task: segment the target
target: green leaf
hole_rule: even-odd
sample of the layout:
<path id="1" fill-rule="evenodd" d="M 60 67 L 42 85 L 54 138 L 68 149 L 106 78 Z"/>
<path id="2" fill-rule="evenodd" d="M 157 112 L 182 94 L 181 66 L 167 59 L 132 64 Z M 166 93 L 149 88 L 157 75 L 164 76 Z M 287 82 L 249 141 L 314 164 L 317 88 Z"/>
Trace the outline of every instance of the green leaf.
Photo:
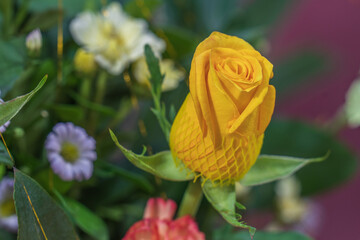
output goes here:
<path id="1" fill-rule="evenodd" d="M 237 204 L 236 199 L 235 184 L 220 186 L 221 185 L 216 186 L 210 181 L 206 181 L 203 185 L 203 191 L 206 197 L 211 204 L 222 216 L 227 222 L 236 227 L 245 228 L 249 230 L 251 237 L 255 234 L 256 228 L 246 225 L 244 222 L 240 222 L 241 216 L 236 211 Z M 242 205 L 239 206 L 243 209 Z"/>
<path id="2" fill-rule="evenodd" d="M 40 82 L 34 90 L 27 94 L 16 98 L 6 102 L 2 104 L 0 104 L 0 125 L 2 125 L 13 118 L 21 109 L 32 97 L 45 83 L 47 79 L 46 75 Z"/>
<path id="3" fill-rule="evenodd" d="M 56 25 L 59 17 L 64 14 L 61 10 L 55 9 L 50 9 L 52 10 L 43 11 L 45 12 L 36 13 L 32 16 L 30 18 L 26 23 L 23 30 L 24 32 L 28 32 L 33 30 L 37 28 L 39 28 L 42 30 L 46 30 Z"/>
<path id="4" fill-rule="evenodd" d="M 155 189 L 153 185 L 142 175 L 131 172 L 117 166 L 116 165 L 104 162 L 99 161 L 94 163 L 103 169 L 101 170 L 103 170 L 113 175 L 115 175 L 119 176 L 124 179 L 126 179 L 138 186 L 140 188 L 149 193 L 153 193 Z"/>
<path id="5" fill-rule="evenodd" d="M 119 143 L 114 133 L 110 130 L 109 130 L 112 139 L 119 148 L 123 153 L 128 160 L 137 167 L 145 171 L 164 179 L 172 181 L 185 181 L 194 179 L 194 174 L 190 170 L 186 169 L 183 165 L 176 166 L 170 151 L 164 151 L 154 155 L 150 156 L 137 155 L 131 151 L 126 149 L 121 145 Z"/>
<path id="6" fill-rule="evenodd" d="M 12 160 L 7 151 L 6 148 L 2 142 L 0 142 L 0 164 L 4 164 L 8 166 L 9 167 L 13 167 L 14 164 L 13 164 Z"/>
<path id="7" fill-rule="evenodd" d="M 289 89 L 293 89 L 302 84 L 308 80 L 312 80 L 313 77 L 320 73 L 325 69 L 328 64 L 327 57 L 326 55 L 318 51 L 302 49 L 300 52 L 293 53 L 291 56 L 288 56 L 283 60 L 276 64 L 276 68 L 274 68 L 274 80 L 272 82 L 276 88 L 278 94 L 283 94 L 290 93 Z"/>
<path id="8" fill-rule="evenodd" d="M 257 231 L 254 238 L 256 240 L 310 240 L 312 239 L 300 233 L 294 232 L 271 232 Z M 224 240 L 222 239 L 231 240 L 252 240 L 248 233 L 247 233 L 243 231 L 239 232 L 240 231 L 234 231 L 233 232 L 231 228 L 226 228 L 224 229 L 216 230 L 213 239 L 216 240 Z"/>
<path id="9" fill-rule="evenodd" d="M 150 79 L 151 84 L 153 93 L 157 96 L 160 94 L 161 94 L 161 87 L 163 80 L 164 76 L 162 76 L 159 65 L 159 61 L 158 58 L 156 58 L 150 46 L 147 44 L 145 47 L 145 53 L 147 65 L 151 76 Z"/>
<path id="10" fill-rule="evenodd" d="M 302 195 L 309 195 L 318 193 L 332 188 L 346 181 L 355 174 L 357 167 L 357 159 L 353 152 L 325 129 L 324 129 L 297 121 L 273 119 L 267 129 L 262 150 L 262 154 L 297 156 L 303 158 L 310 158 L 314 156 L 320 156 L 329 150 L 332 152 L 326 161 L 320 162 L 300 170 L 296 174 L 301 183 L 302 189 Z"/>
<path id="11" fill-rule="evenodd" d="M 39 184 L 19 170 L 15 169 L 14 172 L 15 179 L 14 194 L 15 205 L 19 223 L 18 240 L 37 240 L 42 239 L 61 240 L 65 239 L 70 240 L 76 240 L 77 238 L 75 231 L 71 223 L 66 214 Z"/>
<path id="12" fill-rule="evenodd" d="M 240 183 L 245 186 L 251 186 L 263 184 L 283 178 L 289 176 L 308 164 L 314 162 L 319 162 L 324 160 L 330 155 L 329 151 L 325 156 L 317 158 L 306 158 L 308 159 L 284 156 L 268 155 L 260 155 L 255 163 L 244 177 L 244 178 L 240 180 Z"/>
<path id="13" fill-rule="evenodd" d="M 152 13 L 162 2 L 162 0 L 147 0 L 143 1 L 128 1 L 124 7 L 125 11 L 132 16 L 138 18 L 145 18 L 147 19 L 151 17 Z"/>
<path id="14" fill-rule="evenodd" d="M 106 225 L 103 220 L 86 207 L 80 203 L 72 199 L 65 198 L 59 193 L 55 191 L 55 194 L 59 199 L 65 209 L 71 216 L 78 227 L 86 233 L 92 237 L 97 240 L 109 240 L 109 233 Z"/>
<path id="15" fill-rule="evenodd" d="M 16 238 L 15 234 L 12 234 L 6 231 L 7 230 L 0 229 L 0 239 L 3 240 L 16 240 Z"/>
<path id="16" fill-rule="evenodd" d="M 0 43 L 0 84 L 0 88 L 2 92 L 1 95 L 6 94 L 13 86 L 15 82 L 20 76 L 24 69 L 26 56 L 25 37 L 19 37 L 6 42 L 1 40 Z"/>

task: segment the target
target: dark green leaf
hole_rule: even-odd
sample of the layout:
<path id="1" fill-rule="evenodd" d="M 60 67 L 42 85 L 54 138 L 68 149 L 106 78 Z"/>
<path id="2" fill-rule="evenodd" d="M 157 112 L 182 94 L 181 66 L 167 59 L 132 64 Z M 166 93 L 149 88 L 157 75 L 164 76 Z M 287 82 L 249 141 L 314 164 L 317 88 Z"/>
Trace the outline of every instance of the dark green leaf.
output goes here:
<path id="1" fill-rule="evenodd" d="M 103 220 L 86 207 L 80 203 L 72 199 L 64 198 L 59 192 L 54 192 L 59 199 L 63 206 L 69 213 L 76 224 L 79 228 L 97 240 L 109 240 L 109 234 L 106 225 Z"/>
<path id="2" fill-rule="evenodd" d="M 150 79 L 152 90 L 157 97 L 161 92 L 161 86 L 163 81 L 163 77 L 161 74 L 160 68 L 159 66 L 159 62 L 158 58 L 156 58 L 150 46 L 147 44 L 145 47 L 145 53 L 147 65 L 151 76 Z"/>
<path id="3" fill-rule="evenodd" d="M 115 165 L 99 161 L 95 163 L 98 165 L 104 170 L 109 173 L 113 175 L 116 175 L 133 183 L 139 187 L 140 188 L 149 193 L 153 193 L 155 189 L 153 185 L 143 176 L 126 170 Z"/>
<path id="4" fill-rule="evenodd" d="M 260 155 L 256 162 L 246 174 L 243 179 L 240 180 L 240 183 L 245 186 L 251 186 L 263 184 L 283 178 L 289 176 L 308 164 L 314 162 L 319 162 L 325 160 L 329 156 L 329 152 L 328 154 L 322 157 L 316 158 L 306 158 L 308 159 L 284 156 L 268 155 Z"/>
<path id="5" fill-rule="evenodd" d="M 146 0 L 144 1 L 128 1 L 127 3 L 124 7 L 125 11 L 132 16 L 138 18 L 143 18 L 148 19 L 152 16 L 152 12 L 162 3 L 162 0 Z"/>
<path id="6" fill-rule="evenodd" d="M 19 225 L 18 240 L 37 240 L 41 239 L 56 240 L 75 240 L 78 238 L 70 221 L 65 213 L 41 186 L 28 176 L 16 169 L 14 172 L 15 178 L 14 195 L 16 211 L 18 216 Z"/>
<path id="7" fill-rule="evenodd" d="M 1 95 L 6 94 L 13 86 L 15 82 L 20 76 L 24 69 L 25 62 L 26 56 L 25 39 L 24 37 L 20 37 L 11 40 L 7 42 L 3 41 L 0 41 L 0 90 L 2 91 Z"/>
<path id="8" fill-rule="evenodd" d="M 46 30 L 56 25 L 58 21 L 58 19 L 63 13 L 63 12 L 57 9 L 53 9 L 34 14 L 27 22 L 25 26 L 24 27 L 24 32 L 28 32 L 34 30 L 34 29 L 39 28 L 42 30 Z"/>
<path id="9" fill-rule="evenodd" d="M 32 97 L 45 83 L 47 79 L 46 75 L 40 82 L 34 90 L 27 94 L 16 98 L 6 102 L 2 104 L 0 104 L 0 114 L 1 112 L 0 119 L 0 125 L 2 125 L 13 118 L 21 109 Z"/>
<path id="10" fill-rule="evenodd" d="M 286 94 L 290 88 L 294 88 L 305 82 L 303 81 L 311 80 L 315 76 L 325 69 L 327 62 L 328 64 L 326 55 L 316 51 L 301 50 L 303 51 L 294 54 L 288 57 L 274 67 L 274 78 L 272 82 L 276 88 L 278 94 Z"/>
<path id="11" fill-rule="evenodd" d="M 218 185 L 218 186 L 214 185 L 211 181 L 206 181 L 203 185 L 203 191 L 206 197 L 211 204 L 222 216 L 227 222 L 236 227 L 239 227 L 249 229 L 250 235 L 254 235 L 256 228 L 246 225 L 244 222 L 240 222 L 241 216 L 236 213 L 236 200 L 235 185 L 226 185 L 222 186 Z M 241 210 L 243 207 L 241 204 Z"/>
<path id="12" fill-rule="evenodd" d="M 115 143 L 123 153 L 129 161 L 137 167 L 145 171 L 164 179 L 172 181 L 183 181 L 190 180 L 194 178 L 194 174 L 190 170 L 186 169 L 183 165 L 176 166 L 175 162 L 172 157 L 171 151 L 166 151 L 150 156 L 137 155 L 131 151 L 126 149 L 121 145 L 119 143 L 114 133 L 110 130 L 109 130 L 112 138 Z"/>
<path id="13" fill-rule="evenodd" d="M 303 195 L 308 195 L 318 193 L 334 187 L 348 180 L 356 171 L 357 161 L 355 155 L 332 135 L 325 130 L 298 121 L 280 120 L 273 119 L 266 131 L 262 151 L 265 154 L 270 154 L 294 156 L 298 156 L 302 158 L 310 158 L 314 156 L 321 156 L 326 152 L 330 151 L 331 153 L 327 160 L 302 169 L 296 174 L 301 182 Z"/>
<path id="14" fill-rule="evenodd" d="M 0 164 L 4 164 L 8 166 L 9 167 L 13 167 L 13 163 L 11 158 L 8 153 L 5 146 L 4 145 L 1 141 L 0 139 Z"/>
<path id="15" fill-rule="evenodd" d="M 310 240 L 312 239 L 302 234 L 295 232 L 271 232 L 257 231 L 254 237 L 254 240 Z M 240 231 L 232 231 L 232 229 L 225 229 L 225 230 L 218 231 L 220 230 L 215 231 L 214 236 L 214 240 L 224 240 L 222 239 L 231 240 L 252 240 L 248 233 L 243 231 L 239 232 Z"/>

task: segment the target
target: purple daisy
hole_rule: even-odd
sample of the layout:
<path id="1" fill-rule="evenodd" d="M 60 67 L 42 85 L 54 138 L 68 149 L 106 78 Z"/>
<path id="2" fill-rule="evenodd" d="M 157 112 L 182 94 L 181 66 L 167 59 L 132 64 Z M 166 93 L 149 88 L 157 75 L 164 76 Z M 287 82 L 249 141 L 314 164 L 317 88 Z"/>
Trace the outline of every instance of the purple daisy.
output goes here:
<path id="1" fill-rule="evenodd" d="M 96 142 L 93 138 L 89 136 L 83 128 L 76 126 L 73 123 L 70 122 L 66 123 L 59 123 L 55 125 L 52 132 L 48 135 L 45 143 L 45 147 L 47 151 L 47 156 L 53 171 L 65 181 L 75 180 L 80 181 L 89 179 L 92 175 L 93 169 L 93 161 L 95 161 L 97 157 L 95 149 Z"/>
<path id="2" fill-rule="evenodd" d="M 1 180 L 0 185 L 0 227 L 12 232 L 17 232 L 18 228 L 18 222 L 13 198 L 14 184 L 14 180 L 10 178 L 6 177 L 5 177 Z"/>
<path id="3" fill-rule="evenodd" d="M 10 122 L 11 121 L 7 121 L 5 124 L 0 126 L 0 131 L 1 133 L 5 132 L 6 128 L 9 126 Z M 4 102 L 0 97 L 0 104 L 4 103 Z"/>

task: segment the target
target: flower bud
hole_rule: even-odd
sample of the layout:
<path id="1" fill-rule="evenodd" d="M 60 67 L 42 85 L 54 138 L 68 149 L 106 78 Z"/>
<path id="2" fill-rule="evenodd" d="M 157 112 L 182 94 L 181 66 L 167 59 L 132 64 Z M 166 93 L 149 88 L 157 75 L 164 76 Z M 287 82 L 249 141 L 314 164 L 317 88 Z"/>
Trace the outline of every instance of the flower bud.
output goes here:
<path id="1" fill-rule="evenodd" d="M 97 64 L 96 64 L 94 55 L 91 53 L 87 52 L 81 48 L 77 50 L 74 57 L 74 63 L 76 71 L 82 74 L 88 75 L 92 75 L 95 72 L 97 68 Z"/>
<path id="2" fill-rule="evenodd" d="M 26 46 L 28 50 L 31 55 L 39 55 L 41 50 L 42 44 L 42 37 L 39 27 L 28 34 L 26 38 Z"/>

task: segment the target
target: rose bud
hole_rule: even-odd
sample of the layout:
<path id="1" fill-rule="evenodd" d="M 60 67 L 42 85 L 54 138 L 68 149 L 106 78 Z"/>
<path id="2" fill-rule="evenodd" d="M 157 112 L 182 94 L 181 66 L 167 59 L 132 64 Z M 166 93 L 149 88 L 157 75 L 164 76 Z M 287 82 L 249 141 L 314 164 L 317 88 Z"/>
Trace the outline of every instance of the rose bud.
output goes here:
<path id="1" fill-rule="evenodd" d="M 242 178 L 256 161 L 262 147 L 264 132 L 270 121 L 273 113 L 275 101 L 275 88 L 268 82 L 273 76 L 273 65 L 249 44 L 240 38 L 226 35 L 218 32 L 214 32 L 198 46 L 192 59 L 189 81 L 190 92 L 181 107 L 173 123 L 170 134 L 170 147 L 175 161 L 182 161 L 185 166 L 203 178 L 222 184 L 230 184 Z"/>

